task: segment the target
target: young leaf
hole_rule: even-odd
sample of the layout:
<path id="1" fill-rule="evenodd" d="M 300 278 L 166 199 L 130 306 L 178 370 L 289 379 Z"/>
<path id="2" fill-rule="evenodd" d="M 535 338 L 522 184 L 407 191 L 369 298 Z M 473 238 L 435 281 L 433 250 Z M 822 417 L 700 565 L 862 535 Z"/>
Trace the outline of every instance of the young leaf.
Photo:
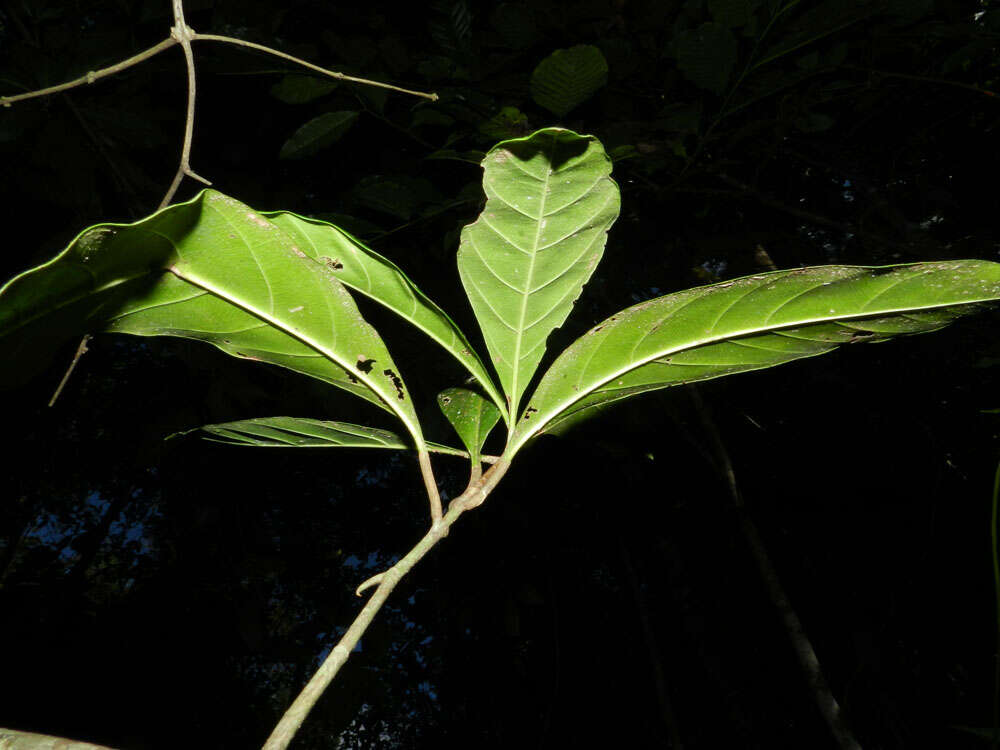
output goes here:
<path id="1" fill-rule="evenodd" d="M 618 215 L 620 199 L 617 185 L 610 179 L 611 163 L 597 139 L 556 128 L 538 131 L 529 137 L 499 143 L 484 159 L 484 187 L 488 200 L 478 219 L 463 229 L 458 256 L 458 269 L 509 402 L 509 413 L 516 417 L 519 400 L 543 356 L 546 339 L 565 319 L 601 257 L 609 228 Z"/>
<path id="2" fill-rule="evenodd" d="M 240 202 L 208 189 L 190 201 L 167 208 L 137 223 L 126 225 L 100 225 L 84 231 L 56 258 L 11 280 L 0 291 L 0 349 L 20 363 L 22 354 L 58 343 L 60 333 L 71 336 L 85 330 L 104 330 L 142 335 L 172 335 L 206 341 L 235 356 L 272 363 L 324 380 L 361 396 L 395 413 L 405 424 L 419 447 L 423 441 L 411 399 L 380 336 L 361 316 L 351 296 L 328 267 L 307 257 L 287 234 Z"/>
<path id="3" fill-rule="evenodd" d="M 608 65 L 600 49 L 591 45 L 578 45 L 567 49 L 559 49 L 541 61 L 532 73 L 530 84 L 532 97 L 536 103 L 558 116 L 562 117 L 590 98 L 593 94 L 607 83 Z"/>
<path id="4" fill-rule="evenodd" d="M 490 402 L 475 392 L 464 388 L 448 388 L 437 395 L 438 403 L 443 413 L 455 429 L 470 455 L 474 463 L 479 461 L 482 447 L 490 432 L 499 420 L 501 415 L 499 410 Z"/>
<path id="5" fill-rule="evenodd" d="M 324 113 L 310 120 L 301 126 L 283 145 L 279 154 L 280 159 L 298 159 L 310 156 L 338 141 L 351 127 L 359 115 L 358 111 L 339 111 Z"/>
<path id="6" fill-rule="evenodd" d="M 829 266 L 766 273 L 679 292 L 635 305 L 614 315 L 585 334 L 564 351 L 543 376 L 510 440 L 509 456 L 534 435 L 554 429 L 566 420 L 580 418 L 580 413 L 638 393 L 768 367 L 830 351 L 841 344 L 884 340 L 897 335 L 919 333 L 942 328 L 957 318 L 984 308 L 983 303 L 1000 300 L 1000 264 L 984 261 L 953 261 L 876 268 Z"/>
<path id="7" fill-rule="evenodd" d="M 435 304 L 394 264 L 337 227 L 318 220 L 306 218 L 287 212 L 271 212 L 262 215 L 295 239 L 297 247 L 310 257 L 324 263 L 331 269 L 342 284 L 365 295 L 395 312 L 431 337 L 468 370 L 502 410 L 504 402 L 484 365 L 456 324 Z"/>
<path id="8" fill-rule="evenodd" d="M 268 417 L 207 425 L 170 436 L 171 438 L 192 434 L 203 434 L 206 440 L 228 444 L 264 447 L 298 447 L 331 448 L 337 447 L 391 449 L 412 449 L 413 445 L 395 433 L 386 430 L 340 422 L 305 418 L 283 417 Z M 465 457 L 468 453 L 451 447 L 428 443 L 428 451 Z"/>

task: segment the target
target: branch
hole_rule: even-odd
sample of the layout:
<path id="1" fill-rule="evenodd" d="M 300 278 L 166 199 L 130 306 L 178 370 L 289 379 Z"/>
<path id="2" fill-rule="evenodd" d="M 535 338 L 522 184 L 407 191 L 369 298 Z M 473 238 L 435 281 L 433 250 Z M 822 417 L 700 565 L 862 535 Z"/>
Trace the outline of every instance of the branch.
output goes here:
<path id="1" fill-rule="evenodd" d="M 747 513 L 736 482 L 735 473 L 727 450 L 719 432 L 696 388 L 692 386 L 689 390 L 703 425 L 713 445 L 717 464 L 724 474 L 738 515 L 742 532 L 773 604 L 781 618 L 817 707 L 824 718 L 837 745 L 842 750 L 862 750 L 843 718 L 841 709 L 826 680 L 817 656 L 799 618 L 782 586 L 755 524 Z"/>
<path id="2" fill-rule="evenodd" d="M 358 589 L 358 593 L 377 583 L 377 589 L 322 664 L 285 713 L 264 745 L 262 750 L 285 750 L 315 704 L 344 664 L 379 610 L 399 582 L 437 543 L 447 535 L 450 527 L 465 511 L 478 506 L 483 502 L 509 468 L 509 462 L 502 458 L 488 470 L 478 482 L 470 486 L 449 504 L 448 511 L 405 556 L 389 569 L 362 584 Z"/>
<path id="3" fill-rule="evenodd" d="M 73 358 L 56 389 L 48 404 L 49 408 L 53 407 L 82 356 L 88 351 L 88 343 L 92 337 L 90 334 L 85 334 L 81 339 Z"/>
<path id="4" fill-rule="evenodd" d="M 193 33 L 191 39 L 195 41 L 217 41 L 242 46 L 259 51 L 287 60 L 335 79 L 382 88 L 435 101 L 440 97 L 435 93 L 428 93 L 407 89 L 368 79 L 351 76 L 338 72 L 329 70 L 275 49 L 238 38 L 211 34 L 201 34 Z"/>
<path id="5" fill-rule="evenodd" d="M 889 248 L 904 250 L 909 249 L 900 243 L 879 235 L 864 232 L 859 228 L 847 223 L 840 222 L 825 216 L 798 208 L 747 184 L 724 173 L 715 173 L 716 177 L 721 181 L 735 188 L 742 194 L 753 198 L 763 205 L 788 214 L 809 223 L 848 235 L 854 235 Z"/>
<path id="6" fill-rule="evenodd" d="M 0 106 L 7 107 L 18 101 L 45 96 L 92 83 L 142 62 L 183 41 L 175 36 L 177 25 L 171 31 L 171 35 L 157 44 L 118 63 L 96 71 L 90 71 L 81 77 L 58 85 L 27 92 L 21 94 L 0 96 Z M 412 90 L 377 81 L 348 75 L 321 67 L 275 49 L 237 38 L 210 34 L 199 34 L 184 25 L 187 32 L 186 37 L 188 41 L 217 41 L 250 48 L 287 60 L 335 79 L 382 88 L 435 101 L 439 100 L 438 94 Z M 174 0 L 176 13 L 181 0 Z M 182 9 L 179 16 L 183 19 Z"/>
<path id="7" fill-rule="evenodd" d="M 185 175 L 189 176 L 207 185 L 212 185 L 209 181 L 196 174 L 189 165 L 193 131 L 196 95 L 196 82 L 194 60 L 191 42 L 195 32 L 185 24 L 183 9 L 183 0 L 173 0 L 175 25 L 171 31 L 171 37 L 181 44 L 185 58 L 188 82 L 188 94 L 184 136 L 179 166 L 171 184 L 159 205 L 159 209 L 166 207 L 174 196 Z"/>
<path id="8" fill-rule="evenodd" d="M 81 77 L 62 84 L 20 94 L 8 96 L 0 96 L 0 105 L 7 107 L 18 101 L 44 96 L 74 88 L 79 86 L 92 84 L 103 78 L 126 69 L 146 60 L 178 43 L 174 38 L 169 37 L 156 45 L 114 65 L 95 71 L 90 71 Z"/>
<path id="9" fill-rule="evenodd" d="M 938 85 L 960 88 L 982 94 L 989 97 L 998 97 L 997 92 L 982 88 L 976 85 L 948 79 L 868 68 L 854 65 L 842 65 L 846 69 L 868 73 L 870 77 L 879 78 L 895 78 Z"/>

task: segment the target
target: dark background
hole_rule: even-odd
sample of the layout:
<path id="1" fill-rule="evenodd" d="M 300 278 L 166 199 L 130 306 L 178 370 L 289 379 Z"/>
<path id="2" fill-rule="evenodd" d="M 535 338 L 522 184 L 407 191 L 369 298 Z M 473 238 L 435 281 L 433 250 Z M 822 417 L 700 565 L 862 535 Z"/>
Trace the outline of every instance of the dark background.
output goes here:
<path id="1" fill-rule="evenodd" d="M 835 748 L 748 549 L 714 446 L 716 434 L 730 456 L 742 496 L 856 736 L 865 748 L 976 747 L 988 745 L 954 727 L 991 725 L 996 614 L 990 571 L 990 499 L 997 449 L 996 315 L 986 313 L 939 333 L 868 346 L 698 386 L 665 391 L 624 404 L 562 439 L 545 438 L 524 453 L 485 506 L 468 515 L 400 587 L 300 733 L 296 748 L 559 747 L 591 742 L 650 747 Z M 497 141 L 556 124 L 598 136 L 613 155 L 623 206 L 601 264 L 567 325 L 550 338 L 550 353 L 612 312 L 645 298 L 766 268 L 832 263 L 871 264 L 998 256 L 997 148 L 999 11 L 986 2 L 826 0 L 781 6 L 769 0 L 688 0 L 412 4 L 203 0 L 186 4 L 191 27 L 268 44 L 330 68 L 440 94 L 438 103 L 346 84 L 301 104 L 274 87 L 296 69 L 277 59 L 214 43 L 196 43 L 199 93 L 192 168 L 255 208 L 334 218 L 398 263 L 480 343 L 454 264 L 459 231 L 481 208 L 477 156 Z M 5 447 L 0 509 L 0 724 L 136 749 L 257 747 L 361 604 L 352 589 L 410 548 L 427 524 L 418 471 L 408 454 L 237 449 L 163 436 L 209 422 L 281 414 L 362 421 L 380 418 L 319 384 L 188 341 L 97 337 L 54 409 L 45 406 L 75 348 L 71 341 L 29 385 L 2 394 Z M 177 166 L 186 96 L 182 57 L 176 47 L 109 80 L 0 110 L 0 270 L 4 279 L 52 256 L 91 223 L 138 220 L 155 209 Z M 0 94 L 61 83 L 160 41 L 173 23 L 167 2 L 5 0 L 0 6 Z M 552 114 L 532 99 L 530 74 L 554 49 L 594 44 L 608 61 L 608 83 L 565 115 Z M 400 324 L 366 307 L 418 396 L 429 436 L 452 443 L 432 396 L 463 377 Z M 360 113 L 349 131 L 307 159 L 278 158 L 284 143 L 308 120 L 334 110 Z M 449 497 L 462 491 L 466 469 L 459 460 L 440 458 L 438 476 Z M 200 189 L 188 179 L 176 199 Z"/>

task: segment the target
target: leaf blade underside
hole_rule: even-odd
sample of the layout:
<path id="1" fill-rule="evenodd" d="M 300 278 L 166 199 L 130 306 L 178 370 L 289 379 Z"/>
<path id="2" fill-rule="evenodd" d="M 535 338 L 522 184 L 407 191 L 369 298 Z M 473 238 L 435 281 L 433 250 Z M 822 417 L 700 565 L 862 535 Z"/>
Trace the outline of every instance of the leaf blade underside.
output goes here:
<path id="1" fill-rule="evenodd" d="M 447 314 L 424 294 L 394 263 L 372 250 L 340 228 L 326 222 L 299 216 L 290 212 L 264 212 L 265 217 L 295 239 L 297 247 L 313 259 L 325 264 L 345 286 L 361 293 L 391 310 L 421 330 L 439 344 L 473 375 L 499 408 L 505 409 L 505 403 L 486 368 L 463 333 Z"/>
<path id="2" fill-rule="evenodd" d="M 177 437 L 186 435 L 203 434 L 204 439 L 225 444 L 264 447 L 332 448 L 336 447 L 410 450 L 414 447 L 409 441 L 391 431 L 343 422 L 293 417 L 265 417 L 206 425 L 170 436 Z M 467 453 L 458 449 L 428 442 L 428 451 L 467 458 Z"/>
<path id="3" fill-rule="evenodd" d="M 442 412 L 451 424 L 467 449 L 471 460 L 475 463 L 479 461 L 483 445 L 492 430 L 502 416 L 495 405 L 476 392 L 465 388 L 453 387 L 439 393 L 437 399 Z"/>
<path id="4" fill-rule="evenodd" d="M 825 266 L 761 274 L 675 293 L 635 305 L 608 318 L 568 347 L 543 376 L 513 434 L 508 450 L 511 455 L 535 435 L 558 430 L 560 424 L 585 417 L 584 413 L 638 393 L 768 367 L 824 353 L 846 343 L 885 340 L 894 336 L 933 331 L 1000 298 L 1000 264 L 984 261 L 950 261 L 881 268 Z"/>
<path id="5" fill-rule="evenodd" d="M 380 336 L 361 316 L 351 296 L 329 269 L 299 251 L 290 237 L 244 204 L 208 189 L 190 201 L 167 208 L 131 225 L 100 225 L 84 231 L 56 258 L 11 280 L 0 291 L 0 345 L 12 353 L 56 345 L 58 341 L 86 331 L 101 330 L 147 336 L 170 335 L 207 341 L 231 355 L 277 365 L 329 382 L 398 415 L 419 446 L 423 440 L 410 397 Z"/>
<path id="6" fill-rule="evenodd" d="M 477 220 L 463 229 L 458 256 L 459 272 L 505 392 L 512 418 L 516 418 L 520 399 L 544 353 L 547 337 L 564 322 L 603 253 L 608 230 L 618 214 L 620 201 L 617 185 L 610 179 L 611 163 L 597 139 L 552 127 L 523 138 L 502 142 L 488 153 L 483 162 L 486 205 Z"/>

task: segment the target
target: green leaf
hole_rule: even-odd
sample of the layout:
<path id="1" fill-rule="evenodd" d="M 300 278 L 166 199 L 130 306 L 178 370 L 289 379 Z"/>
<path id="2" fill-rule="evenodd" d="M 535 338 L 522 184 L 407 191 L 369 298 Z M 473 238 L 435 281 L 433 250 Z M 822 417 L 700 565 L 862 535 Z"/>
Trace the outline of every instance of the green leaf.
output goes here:
<path id="1" fill-rule="evenodd" d="M 455 121 L 453 117 L 445 113 L 429 107 L 424 107 L 415 111 L 411 120 L 410 127 L 413 128 L 425 126 L 438 127 L 450 127 L 454 126 Z"/>
<path id="2" fill-rule="evenodd" d="M 280 159 L 298 159 L 311 156 L 339 140 L 351 127 L 359 115 L 358 111 L 339 111 L 324 113 L 310 120 L 300 127 L 283 145 L 279 154 Z"/>
<path id="3" fill-rule="evenodd" d="M 797 17 L 787 30 L 787 34 L 762 54 L 759 60 L 755 61 L 751 70 L 759 68 L 771 62 L 834 34 L 854 24 L 869 18 L 877 12 L 879 6 L 863 0 L 828 0 L 816 4 Z"/>
<path id="4" fill-rule="evenodd" d="M 501 140 L 521 136 L 527 133 L 529 125 L 527 116 L 514 106 L 504 106 L 497 114 L 479 125 L 479 132 L 495 140 Z"/>
<path id="5" fill-rule="evenodd" d="M 738 45 L 735 38 L 728 28 L 718 23 L 705 23 L 695 29 L 689 29 L 678 34 L 674 41 L 679 70 L 695 85 L 719 95 L 724 93 L 737 58 Z"/>
<path id="6" fill-rule="evenodd" d="M 207 425 L 169 436 L 174 438 L 186 435 L 201 434 L 208 440 L 230 444 L 263 447 L 295 447 L 332 448 L 336 447 L 390 449 L 412 449 L 413 445 L 402 437 L 390 431 L 355 424 L 306 418 L 284 417 L 267 417 Z M 427 443 L 428 451 L 466 457 L 467 453 L 458 449 L 432 443 Z"/>
<path id="7" fill-rule="evenodd" d="M 318 220 L 301 217 L 289 212 L 274 212 L 262 214 L 296 241 L 297 247 L 308 256 L 327 265 L 342 284 L 365 295 L 395 312 L 431 337 L 469 371 L 502 410 L 505 403 L 482 362 L 465 336 L 447 314 L 433 302 L 394 264 L 339 228 Z"/>
<path id="8" fill-rule="evenodd" d="M 465 0 L 434 0 L 430 5 L 430 20 L 428 24 L 431 39 L 439 45 L 445 51 L 454 56 L 464 57 L 470 53 L 472 42 L 472 25 L 473 17 Z"/>
<path id="9" fill-rule="evenodd" d="M 309 102 L 326 95 L 339 86 L 337 81 L 327 78 L 319 78 L 311 75 L 289 74 L 270 87 L 270 94 L 281 101 L 290 104 L 299 104 Z"/>
<path id="10" fill-rule="evenodd" d="M 500 419 L 501 413 L 493 404 L 477 393 L 468 389 L 455 387 L 447 389 L 438 394 L 437 400 L 441 410 L 455 429 L 466 448 L 474 463 L 479 461 L 482 448 L 489 434 Z"/>
<path id="11" fill-rule="evenodd" d="M 441 149 L 431 153 L 424 157 L 426 160 L 447 160 L 460 161 L 477 165 L 480 165 L 485 155 L 482 151 L 474 150 L 458 151 L 450 149 Z"/>
<path id="12" fill-rule="evenodd" d="M 547 431 L 582 411 L 646 391 L 765 368 L 830 351 L 841 344 L 884 340 L 897 335 L 919 333 L 942 328 L 957 318 L 984 308 L 982 303 L 1000 300 L 1000 264 L 984 261 L 952 261 L 876 268 L 827 266 L 766 273 L 675 293 L 635 305 L 610 317 L 568 347 L 543 376 L 511 438 L 508 450 L 510 455 L 534 435 Z"/>
<path id="13" fill-rule="evenodd" d="M 540 62 L 532 74 L 530 83 L 532 97 L 536 103 L 558 116 L 564 116 L 591 97 L 594 93 L 607 83 L 608 66 L 603 54 L 597 47 L 590 45 L 579 45 L 566 49 L 559 49 Z"/>
<path id="14" fill-rule="evenodd" d="M 520 399 L 543 355 L 547 336 L 564 322 L 602 255 L 608 230 L 617 217 L 620 203 L 618 187 L 610 178 L 611 162 L 597 139 L 554 128 L 539 131 L 528 137 L 499 143 L 483 160 L 486 203 L 477 221 L 463 228 L 458 256 L 459 272 L 508 400 L 510 415 L 516 416 Z"/>
<path id="15" fill-rule="evenodd" d="M 405 221 L 410 220 L 421 206 L 441 201 L 443 197 L 428 180 L 402 175 L 384 176 L 380 175 L 371 175 L 360 180 L 353 189 L 353 196 L 360 205 L 391 215 Z"/>
<path id="16" fill-rule="evenodd" d="M 0 345 L 5 361 L 24 361 L 83 331 L 103 330 L 140 335 L 170 335 L 206 341 L 235 356 L 271 363 L 329 382 L 393 412 L 404 422 L 419 446 L 423 440 L 410 397 L 380 336 L 362 317 L 350 295 L 330 268 L 308 257 L 286 233 L 243 204 L 209 189 L 187 203 L 174 205 L 131 225 L 99 225 L 84 231 L 56 258 L 9 281 L 0 291 Z"/>

